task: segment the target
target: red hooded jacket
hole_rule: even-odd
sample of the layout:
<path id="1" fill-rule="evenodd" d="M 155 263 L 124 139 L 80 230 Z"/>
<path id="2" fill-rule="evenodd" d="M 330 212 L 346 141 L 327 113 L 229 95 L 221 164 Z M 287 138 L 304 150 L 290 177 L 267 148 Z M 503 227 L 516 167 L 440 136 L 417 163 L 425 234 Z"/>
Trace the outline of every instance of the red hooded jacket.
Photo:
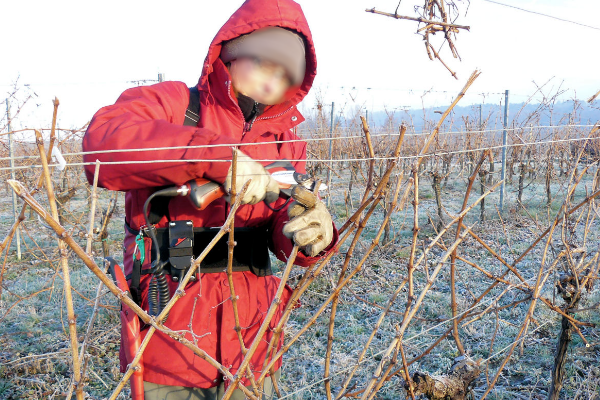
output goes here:
<path id="1" fill-rule="evenodd" d="M 124 92 L 114 105 L 104 107 L 95 114 L 83 139 L 84 161 L 90 163 L 100 160 L 99 185 L 112 190 L 126 191 L 126 221 L 134 231 L 144 225 L 143 204 L 156 187 L 182 184 L 200 176 L 222 183 L 230 166 L 231 145 L 239 144 L 242 151 L 265 165 L 276 159 L 299 160 L 291 162 L 298 172 L 305 173 L 306 145 L 291 130 L 305 119 L 295 107 L 309 91 L 316 73 L 316 57 L 310 31 L 300 6 L 291 0 L 248 0 L 234 13 L 217 34 L 210 46 L 197 87 L 200 93 L 200 119 L 197 127 L 183 126 L 184 117 L 189 101 L 189 89 L 182 82 L 165 82 L 150 86 L 133 88 Z M 303 83 L 289 92 L 284 102 L 266 108 L 250 128 L 246 123 L 232 91 L 230 74 L 219 57 L 222 43 L 266 26 L 277 26 L 294 30 L 305 38 L 306 54 L 306 73 Z M 186 295 L 178 301 L 164 324 L 173 330 L 184 332 L 186 337 L 235 373 L 242 359 L 239 342 L 236 335 L 228 281 L 225 273 L 200 274 L 202 279 L 185 287 Z M 155 333 L 144 354 L 144 380 L 160 384 L 205 388 L 218 385 L 222 379 L 218 371 L 180 344 L 160 333 Z M 259 277 L 249 272 L 234 272 L 234 283 L 245 345 L 249 347 L 274 296 L 279 280 L 276 276 Z M 262 203 L 240 206 L 235 219 L 235 227 L 267 227 L 271 233 L 270 249 L 283 262 L 292 250 L 292 241 L 282 236 L 282 227 L 288 221 L 287 208 L 275 213 Z M 170 220 L 192 220 L 196 227 L 221 227 L 225 220 L 228 206 L 223 199 L 215 201 L 203 211 L 196 210 L 186 198 L 176 197 L 169 202 Z M 124 248 L 124 274 L 130 274 L 133 267 L 132 257 L 135 246 L 134 236 L 126 230 Z M 251 365 L 258 378 L 272 332 L 269 331 L 253 358 Z M 140 285 L 143 309 L 148 309 L 147 292 L 150 275 L 143 275 Z M 311 258 L 299 253 L 295 263 L 305 267 L 314 263 L 321 257 Z M 150 240 L 146 238 L 144 270 L 150 267 Z M 86 165 L 87 179 L 92 182 L 95 165 Z M 281 309 L 285 307 L 290 291 L 284 293 Z M 164 217 L 156 226 L 165 227 L 169 221 Z M 278 323 L 280 310 L 271 323 L 271 329 Z M 325 253 L 337 242 L 337 230 L 334 239 Z M 121 365 L 122 371 L 127 363 L 122 354 Z M 178 285 L 170 281 L 171 292 Z M 280 198 L 276 207 L 285 202 Z"/>

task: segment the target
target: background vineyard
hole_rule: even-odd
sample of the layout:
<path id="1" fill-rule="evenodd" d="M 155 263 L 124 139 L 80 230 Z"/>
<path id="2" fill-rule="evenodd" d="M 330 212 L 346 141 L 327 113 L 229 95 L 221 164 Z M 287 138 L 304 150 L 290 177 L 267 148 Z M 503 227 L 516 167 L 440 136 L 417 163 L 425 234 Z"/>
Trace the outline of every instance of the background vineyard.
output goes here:
<path id="1" fill-rule="evenodd" d="M 418 122 L 404 120 L 406 129 L 397 158 L 393 154 L 401 135 L 400 114 L 381 124 L 361 119 L 363 109 L 338 115 L 332 128 L 326 106 L 319 101 L 296 133 L 308 142 L 308 172 L 325 181 L 331 175 L 326 201 L 339 228 L 375 193 L 379 205 L 362 213 L 364 224 L 349 224 L 362 231 L 351 247 L 349 239 L 314 279 L 301 298 L 301 306 L 292 313 L 285 332 L 287 341 L 302 331 L 285 355 L 280 386 L 282 398 L 299 399 L 326 398 L 328 390 L 352 398 L 410 399 L 403 372 L 445 375 L 463 351 L 482 368 L 472 385 L 472 398 L 513 399 L 547 399 L 564 315 L 586 324 L 566 325 L 571 335 L 561 399 L 598 399 L 600 380 L 599 292 L 597 288 L 600 242 L 597 201 L 592 197 L 600 188 L 598 128 L 578 118 L 577 110 L 556 118 L 560 125 L 539 125 L 540 114 L 552 106 L 550 100 L 530 115 L 519 115 L 508 126 L 504 207 L 499 209 L 503 127 L 490 114 L 457 120 L 449 116 L 433 138 L 440 115 Z M 25 208 L 20 226 L 21 259 L 17 257 L 15 238 L 8 236 L 13 224 L 12 188 L 5 183 L 0 198 L 0 228 L 3 250 L 0 295 L 0 398 L 65 398 L 74 376 L 56 233 L 30 208 Z M 79 346 L 84 348 L 81 365 L 89 398 L 108 398 L 121 379 L 118 367 L 119 325 L 119 302 L 72 251 L 68 252 Z M 83 173 L 81 147 L 84 129 L 61 130 L 56 144 L 67 161 L 66 170 L 51 169 L 60 223 L 83 248 L 87 247 L 93 192 Z M 122 257 L 124 194 L 98 189 L 90 252 L 100 267 L 104 256 Z M 14 177 L 33 192 L 41 177 L 40 153 L 31 130 L 14 132 Z M 11 178 L 7 140 L 4 134 L 0 157 L 0 171 L 3 183 Z M 336 291 L 346 255 L 351 254 L 345 276 L 358 267 L 351 280 Z M 398 332 L 421 292 L 423 300 L 398 341 Z M 288 282 L 293 286 L 303 281 L 304 269 L 293 268 Z M 468 205 L 484 194 L 484 199 L 457 220 L 468 192 Z M 47 193 L 42 187 L 33 197 L 49 211 Z M 448 249 L 457 247 L 453 277 Z M 277 273 L 282 275 L 285 265 L 274 260 Z M 409 301 L 409 285 L 414 288 L 415 298 Z M 127 398 L 127 386 L 117 398 Z M 506 270 L 510 264 L 520 275 Z"/>

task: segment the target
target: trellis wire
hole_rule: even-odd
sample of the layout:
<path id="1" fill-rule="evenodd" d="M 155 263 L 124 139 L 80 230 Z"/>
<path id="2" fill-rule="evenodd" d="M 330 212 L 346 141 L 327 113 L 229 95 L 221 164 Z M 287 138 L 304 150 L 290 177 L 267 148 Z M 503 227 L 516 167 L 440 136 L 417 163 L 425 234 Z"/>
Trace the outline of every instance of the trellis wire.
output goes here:
<path id="1" fill-rule="evenodd" d="M 477 152 L 485 150 L 492 150 L 505 148 L 522 147 L 536 145 L 543 145 L 557 143 L 562 143 L 584 141 L 591 141 L 600 140 L 600 137 L 592 138 L 583 137 L 581 138 L 560 139 L 548 141 L 541 141 L 522 143 L 515 143 L 504 146 L 500 145 L 453 151 L 438 151 L 423 155 L 423 157 L 428 157 L 438 155 L 447 155 Z M 354 162 L 374 160 L 402 160 L 417 159 L 420 155 L 411 155 L 413 156 L 385 157 L 369 157 L 353 158 L 331 159 L 317 158 L 295 159 L 289 159 L 285 161 L 293 162 Z M 118 165 L 137 164 L 160 163 L 189 162 L 230 162 L 231 160 L 225 159 L 221 160 L 205 159 L 167 159 L 165 160 L 141 160 L 101 162 L 102 165 Z M 159 150 L 178 149 L 201 148 L 205 146 L 182 146 L 180 147 L 144 149 L 132 149 L 127 151 L 132 151 L 137 152 L 149 150 Z M 41 165 L 36 164 L 32 165 L 13 167 L 15 168 L 5 167 L 0 168 L 0 171 L 5 171 L 35 168 L 41 168 Z M 67 163 L 66 166 L 80 166 L 95 165 L 97 162 L 78 162 L 74 163 Z M 279 159 L 261 159 L 255 158 L 254 161 L 269 162 L 282 161 Z M 59 164 L 49 164 L 50 167 L 54 167 Z M 83 153 L 74 153 L 65 155 L 81 154 Z M 109 153 L 114 151 L 105 151 Z M 37 158 L 32 156 L 31 158 Z"/>
<path id="2" fill-rule="evenodd" d="M 122 153 L 173 150 L 196 149 L 230 147 L 234 144 L 215 144 L 213 145 L 177 146 L 122 149 L 116 149 L 68 153 L 64 153 L 63 156 L 75 156 L 99 154 Z M 312 137 L 298 139 L 278 141 L 243 143 L 236 143 L 235 146 L 256 146 L 286 143 L 327 141 L 338 140 L 363 139 L 363 135 L 354 135 L 352 136 L 329 136 L 316 138 Z M 515 131 L 545 128 L 549 129 L 568 128 L 579 128 L 594 127 L 594 125 L 546 125 L 521 127 L 506 129 L 508 131 Z M 491 129 L 489 130 L 479 130 L 457 131 L 440 132 L 439 135 L 486 133 L 500 132 L 504 129 Z M 370 135 L 372 138 L 381 137 L 397 137 L 400 133 L 382 133 Z M 410 134 L 406 132 L 405 137 L 416 137 L 429 135 L 430 132 L 425 131 L 423 132 Z M 38 156 L 19 156 L 12 159 L 32 159 L 39 158 Z M 358 160 L 348 160 L 353 161 L 376 159 L 390 159 L 388 158 L 370 158 L 366 157 Z M 0 161 L 5 161 L 11 159 L 8 157 L 1 157 Z M 539 143 L 553 143 L 558 141 L 544 141 Z M 67 164 L 70 165 L 90 165 L 95 163 L 88 164 Z M 319 161 L 330 161 L 332 160 L 319 159 Z M 525 145 L 538 143 L 537 142 L 523 144 Z M 191 161 L 207 161 L 205 160 L 188 160 Z M 579 138 L 569 140 L 585 140 Z M 444 152 L 444 154 L 454 154 L 452 153 Z M 402 158 L 413 158 L 411 157 L 399 157 Z M 258 160 L 261 161 L 272 161 L 270 160 Z M 292 161 L 302 161 L 300 160 L 289 160 Z M 506 146 L 514 146 L 515 144 Z M 564 138 L 563 141 L 568 141 Z"/>

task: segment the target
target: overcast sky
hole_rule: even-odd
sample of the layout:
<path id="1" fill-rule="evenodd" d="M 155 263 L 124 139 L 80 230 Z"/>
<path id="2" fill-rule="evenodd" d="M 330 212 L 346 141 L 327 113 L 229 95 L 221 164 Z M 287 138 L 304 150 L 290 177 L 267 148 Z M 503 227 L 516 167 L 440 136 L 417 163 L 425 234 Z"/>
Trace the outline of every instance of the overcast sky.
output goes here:
<path id="1" fill-rule="evenodd" d="M 471 26 L 470 32 L 460 31 L 455 43 L 463 61 L 453 59 L 447 49 L 441 53 L 443 59 L 457 72 L 459 79 L 455 80 L 439 62 L 428 60 L 421 37 L 415 34 L 417 23 L 366 13 L 365 8 L 374 8 L 393 13 L 397 0 L 346 0 L 342 1 L 300 0 L 313 34 L 318 57 L 318 76 L 310 98 L 304 104 L 305 110 L 313 106 L 315 93 L 326 103 L 336 101 L 336 108 L 361 106 L 371 110 L 421 106 L 423 91 L 432 90 L 423 100 L 426 106 L 448 105 L 474 69 L 481 68 L 482 74 L 461 104 L 498 103 L 505 89 L 511 90 L 511 102 L 523 102 L 540 85 L 553 78 L 544 93 L 565 89 L 562 99 L 586 99 L 600 89 L 600 80 L 598 75 L 600 30 L 576 25 L 479 0 L 472 0 L 466 16 L 464 5 L 457 23 Z M 102 106 L 113 103 L 124 89 L 135 85 L 132 81 L 156 78 L 160 71 L 170 80 L 180 80 L 191 86 L 196 83 L 210 42 L 219 28 L 243 1 L 125 1 L 106 0 L 101 2 L 79 1 L 5 0 L 0 3 L 0 20 L 3 42 L 0 60 L 0 99 L 6 97 L 17 78 L 21 88 L 20 97 L 32 93 L 37 94 L 22 115 L 18 126 L 50 126 L 53 96 L 60 99 L 59 125 L 66 128 L 81 126 Z M 599 26 L 600 2 L 589 0 L 498 0 L 504 3 L 593 26 Z M 403 0 L 398 14 L 414 16 L 413 6 L 423 1 Z"/>

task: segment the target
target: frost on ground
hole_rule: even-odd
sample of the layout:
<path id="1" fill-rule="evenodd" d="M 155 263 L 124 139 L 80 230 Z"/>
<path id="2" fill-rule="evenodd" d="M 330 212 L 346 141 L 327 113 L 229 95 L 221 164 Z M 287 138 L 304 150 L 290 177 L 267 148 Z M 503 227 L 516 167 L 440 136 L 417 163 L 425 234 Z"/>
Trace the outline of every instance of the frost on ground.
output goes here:
<path id="1" fill-rule="evenodd" d="M 67 322 L 55 235 L 32 213 L 26 212 L 22 233 L 23 258 L 17 261 L 14 246 L 8 254 L 2 276 L 0 315 L 0 398 L 63 399 L 69 389 L 72 373 Z M 372 339 L 361 364 L 355 364 L 389 300 L 406 279 L 413 235 L 412 190 L 402 209 L 394 212 L 386 237 L 368 257 L 363 269 L 340 291 L 334 328 L 330 378 L 334 396 L 341 387 L 349 371 L 358 369 L 344 391 L 350 398 L 360 398 L 402 323 L 409 292 L 405 283 Z M 469 235 L 459 246 L 456 268 L 456 303 L 459 316 L 467 315 L 458 325 L 460 338 L 467 354 L 480 363 L 482 372 L 472 384 L 471 397 L 481 398 L 517 336 L 531 302 L 531 294 L 514 274 L 507 274 L 505 282 L 491 289 L 476 307 L 469 307 L 495 281 L 476 268 L 498 277 L 507 268 Z M 555 218 L 565 197 L 567 176 L 555 176 L 550 187 L 554 199 L 548 207 L 544 176 L 527 176 L 520 190 L 517 174 L 507 185 L 504 213 L 497 212 L 498 191 L 488 196 L 482 222 L 479 206 L 467 215 L 463 223 L 510 264 L 521 255 Z M 88 339 L 85 334 L 96 296 L 98 280 L 73 254 L 69 258 L 79 341 L 87 340 L 85 393 L 92 399 L 107 398 L 121 378 L 118 365 L 119 334 L 118 301 L 105 289 L 101 292 L 100 309 Z M 488 398 L 493 399 L 546 399 L 562 318 L 539 301 L 524 339 L 518 342 Z M 408 362 L 419 356 L 408 368 L 411 375 L 417 371 L 434 376 L 446 375 L 460 352 L 451 334 L 423 355 L 451 326 L 450 260 L 446 260 L 403 337 L 403 349 Z M 285 355 L 280 386 L 283 397 L 291 399 L 326 399 L 324 374 L 331 309 L 329 305 Z M 574 314 L 575 319 L 597 325 L 579 327 L 582 336 L 590 343 L 588 348 L 579 334 L 573 334 L 568 354 L 562 399 L 591 399 L 598 394 L 600 383 L 600 316 L 597 307 Z M 534 284 L 545 253 L 545 265 L 551 265 L 566 242 L 590 252 L 598 251 L 600 240 L 595 202 L 561 223 L 553 235 L 549 252 L 544 253 L 544 240 L 517 265 L 519 273 L 527 283 Z M 286 327 L 286 340 L 290 340 L 314 315 L 335 288 L 348 246 L 347 242 L 306 291 Z M 350 167 L 336 169 L 332 184 L 330 208 L 339 227 L 357 208 L 363 193 L 365 180 Z M 65 189 L 77 187 L 77 193 L 60 209 L 65 224 L 83 246 L 88 222 L 89 191 L 79 172 L 68 176 L 56 176 L 55 181 Z M 419 229 L 415 256 L 419 259 L 440 228 L 436 194 L 426 172 L 437 168 L 434 162 L 425 165 L 419 187 Z M 460 212 L 470 167 L 455 159 L 449 180 L 440 188 L 445 224 Z M 430 249 L 414 274 L 414 290 L 417 297 L 456 234 L 454 226 Z M 384 218 L 387 199 L 376 210 L 357 243 L 349 267 L 353 268 L 366 253 Z M 401 359 L 396 359 L 390 374 L 375 397 L 382 399 L 407 399 Z M 119 257 L 123 235 L 123 198 L 119 196 L 119 204 L 109 223 L 107 241 L 111 254 Z M 596 166 L 580 182 L 569 204 L 576 205 L 595 190 Z M 12 225 L 10 194 L 7 190 L 0 197 L 0 232 L 7 233 Z M 549 273 L 540 295 L 561 307 L 565 304 L 554 288 L 560 270 Z M 583 296 L 579 309 L 588 308 L 600 303 L 597 285 Z M 110 193 L 101 190 L 98 206 L 98 218 L 108 209 Z M 305 270 L 294 268 L 289 282 L 292 287 L 299 282 Z M 405 174 L 401 185 L 405 185 L 411 168 L 404 164 L 397 169 Z M 282 274 L 283 264 L 274 260 L 276 274 Z M 470 201 L 481 194 L 478 180 Z M 46 208 L 45 193 L 41 192 L 35 196 Z M 97 255 L 102 253 L 100 241 L 93 244 Z M 117 398 L 126 399 L 129 389 L 125 389 Z M 485 181 L 486 191 L 497 179 Z"/>

